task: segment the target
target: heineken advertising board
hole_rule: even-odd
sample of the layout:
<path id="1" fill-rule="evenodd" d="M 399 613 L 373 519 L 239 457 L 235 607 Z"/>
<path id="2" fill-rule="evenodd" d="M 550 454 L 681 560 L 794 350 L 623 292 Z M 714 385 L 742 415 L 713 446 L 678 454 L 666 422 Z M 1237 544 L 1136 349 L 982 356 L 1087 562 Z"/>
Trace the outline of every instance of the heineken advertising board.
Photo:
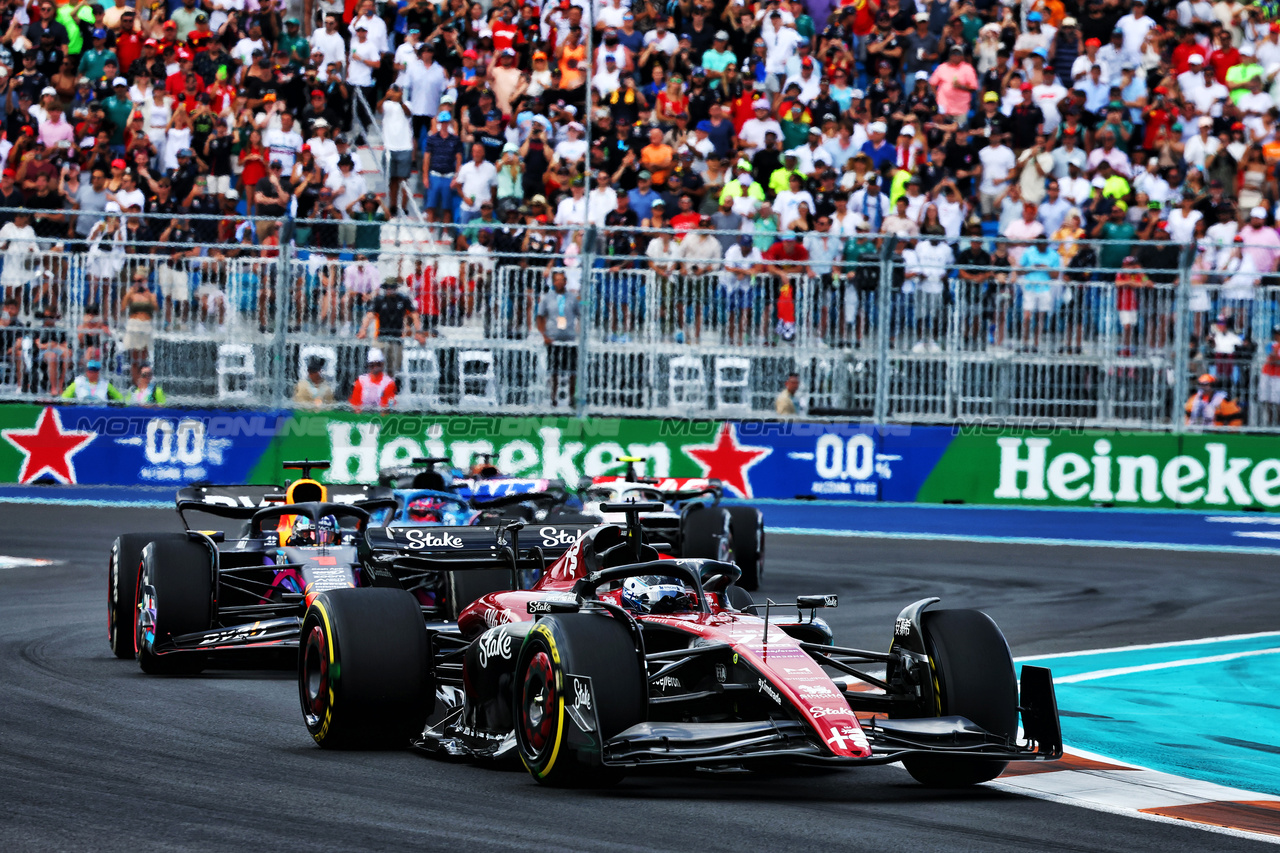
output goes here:
<path id="1" fill-rule="evenodd" d="M 333 467 L 323 475 L 333 483 L 373 483 L 381 469 L 400 466 L 419 456 L 445 457 L 465 469 L 481 454 L 494 454 L 496 467 L 511 477 L 560 479 L 573 486 L 581 478 L 623 474 L 622 457 L 645 457 L 645 475 L 675 480 L 719 479 L 730 496 L 755 499 L 815 498 L 828 500 L 984 504 L 1273 509 L 1280 506 L 1280 438 L 1223 432 L 1187 435 L 1090 431 L 1035 431 L 958 427 L 894 427 L 762 421 L 694 421 L 678 419 L 599 419 L 294 412 L 285 410 L 233 411 L 12 404 L 0 407 L 0 482 L 176 486 L 199 481 L 233 484 L 281 482 L 283 460 L 329 460 Z"/>

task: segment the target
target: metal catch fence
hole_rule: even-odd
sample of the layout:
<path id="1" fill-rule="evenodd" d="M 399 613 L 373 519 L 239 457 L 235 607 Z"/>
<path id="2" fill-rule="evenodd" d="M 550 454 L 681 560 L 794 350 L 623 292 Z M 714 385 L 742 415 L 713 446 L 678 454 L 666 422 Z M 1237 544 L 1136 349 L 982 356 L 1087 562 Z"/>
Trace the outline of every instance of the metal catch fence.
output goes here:
<path id="1" fill-rule="evenodd" d="M 292 246 L 204 246 L 176 253 L 160 245 L 117 246 L 115 250 L 54 251 L 43 245 L 5 249 L 0 279 L 6 303 L 0 319 L 0 396 L 31 399 L 59 394 L 91 358 L 102 359 L 107 376 L 124 390 L 145 360 L 174 402 L 226 406 L 288 406 L 310 358 L 318 356 L 341 405 L 375 345 L 398 381 L 398 408 L 427 411 L 462 410 L 768 418 L 787 375 L 798 373 L 808 416 L 883 422 L 944 422 L 988 419 L 1181 429 L 1196 378 L 1208 372 L 1243 407 L 1245 426 L 1273 430 L 1280 421 L 1280 356 L 1272 355 L 1272 327 L 1280 322 L 1280 287 L 1260 274 L 1244 282 L 1234 269 L 1200 269 L 1188 250 L 1173 269 L 1123 270 L 1070 266 L 1049 270 L 1012 251 L 1006 264 L 959 265 L 944 242 L 900 251 L 891 239 L 850 259 L 822 266 L 763 259 L 755 249 L 715 261 L 662 253 L 620 257 L 494 251 L 490 243 L 436 243 L 422 231 L 365 255 Z M 578 322 L 570 334 L 548 334 L 547 298 L 561 274 Z M 400 328 L 384 328 L 372 304 L 389 279 L 415 309 Z"/>

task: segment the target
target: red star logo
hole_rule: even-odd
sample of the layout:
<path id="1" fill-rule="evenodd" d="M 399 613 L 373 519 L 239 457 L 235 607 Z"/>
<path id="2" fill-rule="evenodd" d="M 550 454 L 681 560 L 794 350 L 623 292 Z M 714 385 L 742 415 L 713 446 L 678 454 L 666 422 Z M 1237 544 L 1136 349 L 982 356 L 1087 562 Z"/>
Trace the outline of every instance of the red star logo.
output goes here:
<path id="1" fill-rule="evenodd" d="M 77 480 L 73 458 L 96 437 L 96 433 L 89 431 L 64 430 L 59 413 L 55 408 L 46 407 L 40 415 L 33 429 L 7 429 L 0 432 L 5 440 L 25 456 L 18 472 L 17 479 L 20 484 L 30 483 L 47 472 L 60 482 L 66 484 L 75 484 Z"/>
<path id="2" fill-rule="evenodd" d="M 739 444 L 734 426 L 725 422 L 713 445 L 684 446 L 684 452 L 696 461 L 702 468 L 704 477 L 718 479 L 740 496 L 749 498 L 753 496 L 748 474 L 751 468 L 772 453 L 772 448 Z"/>

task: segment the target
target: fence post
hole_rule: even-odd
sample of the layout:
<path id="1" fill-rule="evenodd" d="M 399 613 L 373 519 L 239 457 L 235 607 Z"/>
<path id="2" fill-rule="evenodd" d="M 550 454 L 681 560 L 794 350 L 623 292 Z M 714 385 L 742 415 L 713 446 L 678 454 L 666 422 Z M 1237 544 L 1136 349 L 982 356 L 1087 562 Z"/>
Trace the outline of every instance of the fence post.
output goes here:
<path id="1" fill-rule="evenodd" d="M 888 418 L 888 359 L 891 315 L 893 263 L 896 245 L 896 235 L 889 235 L 885 239 L 880 251 L 880 278 L 876 298 L 876 348 L 877 356 L 875 401 L 873 412 L 874 421 L 877 427 L 884 427 Z"/>
<path id="2" fill-rule="evenodd" d="M 579 257 L 581 270 L 578 309 L 578 341 L 576 398 L 573 402 L 577 417 L 582 418 L 586 417 L 589 367 L 587 326 L 592 315 L 591 284 L 597 236 L 597 229 L 588 223 L 585 229 L 581 253 Z M 588 202 L 588 216 L 590 211 Z"/>
<path id="3" fill-rule="evenodd" d="M 291 216 L 286 216 L 282 222 L 276 271 L 274 335 L 271 350 L 271 405 L 287 405 L 290 400 L 288 392 L 287 353 L 286 335 L 289 319 L 289 299 L 293 290 L 290 286 L 291 258 L 293 251 L 294 222 Z"/>
<path id="4" fill-rule="evenodd" d="M 1179 275 L 1175 298 L 1174 314 L 1175 318 L 1173 371 L 1171 424 L 1174 434 L 1181 434 L 1184 430 L 1184 419 L 1180 415 L 1179 407 L 1182 402 L 1182 391 L 1185 387 L 1189 364 L 1190 313 L 1189 308 L 1191 266 L 1196 252 L 1196 245 L 1194 241 L 1184 246 L 1179 258 Z"/>

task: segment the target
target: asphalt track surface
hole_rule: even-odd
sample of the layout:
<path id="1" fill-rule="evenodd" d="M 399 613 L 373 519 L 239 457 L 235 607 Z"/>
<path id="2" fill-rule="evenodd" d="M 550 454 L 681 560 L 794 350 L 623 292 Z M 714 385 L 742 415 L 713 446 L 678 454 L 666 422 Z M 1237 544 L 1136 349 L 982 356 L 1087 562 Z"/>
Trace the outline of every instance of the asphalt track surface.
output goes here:
<path id="1" fill-rule="evenodd" d="M 815 773 L 639 776 L 607 791 L 557 791 L 540 788 L 525 773 L 433 761 L 410 753 L 332 753 L 315 748 L 302 724 L 291 673 L 216 672 L 190 678 L 153 678 L 110 656 L 105 635 L 105 572 L 110 542 L 119 531 L 175 528 L 173 511 L 8 505 L 0 509 L 0 555 L 58 559 L 53 567 L 0 569 L 0 848 L 7 851 L 61 849 L 397 849 L 619 851 L 680 850 L 1211 850 L 1262 849 L 1256 842 L 978 788 L 943 792 L 921 789 L 897 766 Z M 1280 589 L 1272 580 L 1275 557 L 1061 547 L 776 536 L 769 540 L 769 572 L 762 593 L 781 601 L 800 593 L 840 593 L 841 607 L 827 613 L 840 643 L 886 647 L 897 609 L 920 596 L 940 595 L 948 606 L 984 608 L 1002 625 L 1016 656 L 1276 629 Z"/>

